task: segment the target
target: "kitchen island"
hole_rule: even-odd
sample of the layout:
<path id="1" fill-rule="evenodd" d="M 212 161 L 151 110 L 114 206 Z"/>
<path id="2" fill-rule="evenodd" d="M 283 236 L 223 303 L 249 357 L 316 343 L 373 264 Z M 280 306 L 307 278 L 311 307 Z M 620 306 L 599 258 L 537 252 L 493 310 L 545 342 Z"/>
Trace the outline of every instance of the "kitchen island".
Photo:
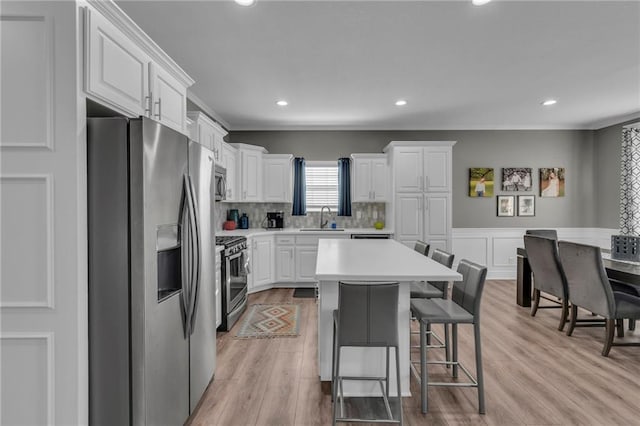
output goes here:
<path id="1" fill-rule="evenodd" d="M 316 278 L 318 282 L 318 357 L 320 381 L 331 381 L 333 321 L 333 312 L 338 306 L 338 280 L 357 281 L 400 281 L 398 316 L 402 396 L 410 396 L 409 383 L 410 368 L 409 356 L 410 286 L 411 281 L 453 281 L 462 279 L 460 274 L 422 255 L 394 240 L 366 240 L 324 239 L 319 241 L 316 269 Z M 385 376 L 385 350 L 381 348 L 344 348 L 342 353 L 341 368 L 343 375 L 356 376 Z M 378 384 L 374 382 L 344 382 L 345 396 L 379 396 Z M 392 395 L 396 387 L 395 376 L 392 372 L 390 387 Z M 391 351 L 391 365 L 395 365 L 394 351 Z"/>

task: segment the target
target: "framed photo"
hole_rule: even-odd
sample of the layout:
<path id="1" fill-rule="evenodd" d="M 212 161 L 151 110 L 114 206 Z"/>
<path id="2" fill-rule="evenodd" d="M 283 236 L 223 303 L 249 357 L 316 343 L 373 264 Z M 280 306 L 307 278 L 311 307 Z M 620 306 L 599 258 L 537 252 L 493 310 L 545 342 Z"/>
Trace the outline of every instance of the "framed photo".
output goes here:
<path id="1" fill-rule="evenodd" d="M 498 195 L 497 198 L 497 216 L 502 217 L 515 216 L 515 196 L 508 195 Z"/>
<path id="2" fill-rule="evenodd" d="M 494 168 L 469 168 L 469 197 L 492 197 L 494 190 Z"/>
<path id="3" fill-rule="evenodd" d="M 540 197 L 564 197 L 565 193 L 565 168 L 540 168 Z"/>
<path id="4" fill-rule="evenodd" d="M 535 216 L 535 195 L 519 195 L 518 198 L 518 216 Z"/>
<path id="5" fill-rule="evenodd" d="M 532 168 L 502 168 L 502 191 L 532 191 Z"/>

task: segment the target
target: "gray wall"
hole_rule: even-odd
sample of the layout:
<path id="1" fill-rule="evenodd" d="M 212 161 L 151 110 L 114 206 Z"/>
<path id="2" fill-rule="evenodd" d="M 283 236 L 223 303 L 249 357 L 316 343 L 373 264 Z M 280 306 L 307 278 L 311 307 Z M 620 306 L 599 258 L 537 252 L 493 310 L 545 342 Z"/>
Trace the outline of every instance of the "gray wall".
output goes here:
<path id="1" fill-rule="evenodd" d="M 595 155 L 594 174 L 596 177 L 595 184 L 596 202 L 596 227 L 619 229 L 619 201 L 620 179 L 621 144 L 622 127 L 628 123 L 638 122 L 640 118 L 600 129 L 594 132 L 595 150 Z"/>
<path id="2" fill-rule="evenodd" d="M 311 160 L 334 160 L 354 153 L 381 152 L 383 147 L 393 140 L 457 140 L 453 150 L 453 228 L 474 227 L 586 227 L 611 225 L 611 217 L 617 216 L 617 203 L 596 207 L 596 185 L 607 185 L 607 191 L 617 191 L 609 181 L 601 182 L 593 172 L 596 161 L 593 154 L 608 149 L 599 146 L 595 149 L 595 132 L 587 130 L 501 130 L 497 131 L 264 131 L 230 132 L 230 141 L 264 146 L 271 153 L 289 153 Z M 526 193 L 536 195 L 536 217 L 496 217 L 496 198 L 477 199 L 467 196 L 468 167 L 494 167 L 497 184 L 501 178 L 501 167 L 530 167 L 534 169 L 534 191 Z M 539 167 L 564 167 L 566 171 L 566 196 L 552 199 L 539 197 L 538 171 Z M 612 161 L 603 164 L 598 156 L 597 167 L 603 167 L 607 174 L 617 173 L 619 162 L 619 150 L 618 146 L 618 162 Z M 494 195 L 507 194 L 497 190 Z"/>

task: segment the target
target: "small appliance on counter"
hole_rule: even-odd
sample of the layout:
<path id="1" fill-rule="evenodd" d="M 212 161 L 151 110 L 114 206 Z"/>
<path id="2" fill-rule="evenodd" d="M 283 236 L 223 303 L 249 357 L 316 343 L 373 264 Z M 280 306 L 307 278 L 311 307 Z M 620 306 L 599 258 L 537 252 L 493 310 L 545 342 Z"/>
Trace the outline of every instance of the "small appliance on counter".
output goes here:
<path id="1" fill-rule="evenodd" d="M 249 219 L 246 213 L 243 213 L 241 217 L 240 218 L 240 224 L 239 229 L 248 229 L 249 227 Z"/>
<path id="2" fill-rule="evenodd" d="M 271 229 L 280 229 L 284 228 L 284 211 L 278 211 L 276 212 L 268 212 L 266 219 L 267 225 L 266 223 L 266 228 Z"/>

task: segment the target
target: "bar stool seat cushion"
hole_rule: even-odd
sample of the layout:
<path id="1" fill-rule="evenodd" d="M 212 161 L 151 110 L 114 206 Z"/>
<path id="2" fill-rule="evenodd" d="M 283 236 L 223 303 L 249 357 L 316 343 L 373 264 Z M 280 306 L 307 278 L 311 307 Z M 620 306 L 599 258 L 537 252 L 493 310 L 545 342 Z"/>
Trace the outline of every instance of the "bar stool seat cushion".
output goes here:
<path id="1" fill-rule="evenodd" d="M 426 298 L 428 299 L 433 298 L 443 298 L 443 291 L 434 286 L 428 282 L 412 282 L 410 290 L 410 298 Z"/>
<path id="2" fill-rule="evenodd" d="M 441 323 L 474 323 L 474 316 L 458 304 L 449 299 L 427 299 L 411 298 L 411 311 L 418 321 Z"/>

